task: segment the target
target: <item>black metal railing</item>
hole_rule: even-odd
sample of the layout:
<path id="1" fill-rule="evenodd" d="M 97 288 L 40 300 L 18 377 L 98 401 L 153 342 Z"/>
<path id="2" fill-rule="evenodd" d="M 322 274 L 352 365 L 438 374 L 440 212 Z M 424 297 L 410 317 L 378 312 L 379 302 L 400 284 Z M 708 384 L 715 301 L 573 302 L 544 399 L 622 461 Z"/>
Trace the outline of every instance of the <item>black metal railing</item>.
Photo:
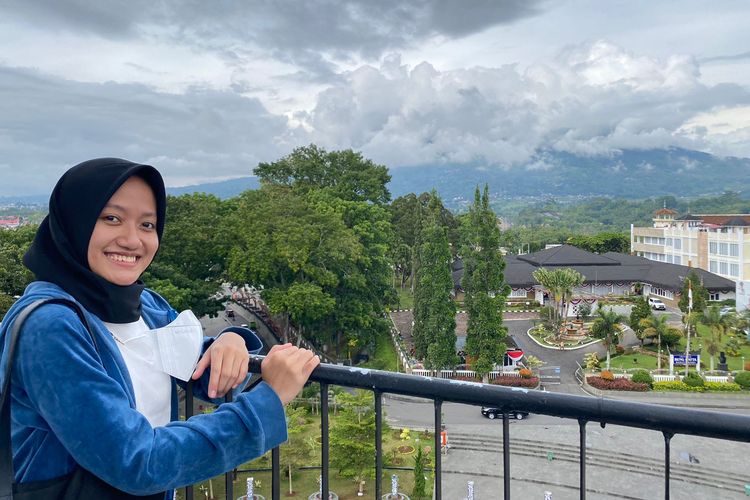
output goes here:
<path id="1" fill-rule="evenodd" d="M 750 416 L 613 400 L 483 384 L 471 382 L 442 379 L 336 365 L 321 364 L 311 375 L 310 380 L 321 385 L 321 486 L 322 498 L 329 498 L 329 456 L 328 387 L 332 385 L 373 390 L 376 428 L 376 467 L 375 498 L 382 498 L 381 481 L 383 471 L 382 448 L 382 396 L 387 393 L 430 399 L 434 401 L 435 451 L 434 476 L 434 499 L 441 500 L 441 458 L 442 402 L 448 402 L 496 407 L 503 410 L 503 483 L 504 499 L 510 499 L 510 458 L 509 411 L 513 410 L 577 420 L 579 424 L 579 493 L 582 500 L 586 498 L 586 427 L 589 422 L 647 429 L 662 432 L 665 444 L 664 467 L 664 494 L 666 499 L 670 499 L 670 441 L 675 434 L 683 434 L 750 443 Z M 279 448 L 272 450 L 272 499 L 280 500 L 280 481 Z M 258 374 L 263 356 L 252 356 L 249 370 Z M 233 498 L 232 483 L 234 472 L 226 474 L 227 498 Z M 189 388 L 186 395 L 187 417 L 192 410 L 192 395 Z M 186 500 L 193 500 L 192 486 L 186 489 Z"/>

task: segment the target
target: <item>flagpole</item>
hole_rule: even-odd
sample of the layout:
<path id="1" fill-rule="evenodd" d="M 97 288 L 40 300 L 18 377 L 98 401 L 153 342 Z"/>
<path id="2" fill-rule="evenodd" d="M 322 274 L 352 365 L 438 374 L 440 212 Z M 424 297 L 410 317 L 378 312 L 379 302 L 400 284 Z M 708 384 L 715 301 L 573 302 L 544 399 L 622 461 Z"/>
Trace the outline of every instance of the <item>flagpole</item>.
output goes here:
<path id="1" fill-rule="evenodd" d="M 693 302 L 692 289 L 692 282 L 688 279 L 688 313 L 686 321 L 686 336 L 687 340 L 686 342 L 685 365 L 685 376 L 689 375 L 688 374 L 689 366 L 690 344 L 690 320 L 692 309 Z"/>

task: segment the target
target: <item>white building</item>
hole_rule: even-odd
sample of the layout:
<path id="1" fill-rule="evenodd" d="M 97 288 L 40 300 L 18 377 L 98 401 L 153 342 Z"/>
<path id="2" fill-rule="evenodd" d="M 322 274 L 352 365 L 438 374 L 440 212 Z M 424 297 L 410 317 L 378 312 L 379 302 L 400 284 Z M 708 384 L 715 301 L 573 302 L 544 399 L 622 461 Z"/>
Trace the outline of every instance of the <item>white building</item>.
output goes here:
<path id="1" fill-rule="evenodd" d="M 631 224 L 631 253 L 651 260 L 699 268 L 735 281 L 750 280 L 750 214 L 695 214 L 676 218 L 676 211 L 664 208 L 655 212 L 653 227 L 636 227 Z"/>

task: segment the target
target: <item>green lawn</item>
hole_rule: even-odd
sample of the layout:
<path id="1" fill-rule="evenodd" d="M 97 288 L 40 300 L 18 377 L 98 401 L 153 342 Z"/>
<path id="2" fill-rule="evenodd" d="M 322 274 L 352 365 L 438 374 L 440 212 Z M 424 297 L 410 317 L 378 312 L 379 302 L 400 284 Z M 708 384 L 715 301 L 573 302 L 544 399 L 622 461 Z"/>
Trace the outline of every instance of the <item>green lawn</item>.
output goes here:
<path id="1" fill-rule="evenodd" d="M 611 358 L 610 363 L 610 367 L 613 369 L 620 369 L 643 368 L 649 370 L 657 368 L 657 358 L 653 356 L 641 354 L 623 354 Z M 605 366 L 606 360 L 602 360 L 601 364 L 602 368 Z M 668 368 L 668 362 L 666 365 L 661 368 Z"/>
<path id="2" fill-rule="evenodd" d="M 705 347 L 705 341 L 702 340 L 710 335 L 710 329 L 706 326 L 699 323 L 697 329 L 699 340 L 691 335 L 691 350 L 695 351 L 701 345 L 701 363 L 706 371 L 710 368 L 710 357 Z M 734 357 L 727 356 L 727 364 L 730 371 L 739 370 L 743 368 L 742 363 L 742 357 L 744 356 L 746 362 L 750 362 L 750 344 L 745 342 L 741 350 L 740 356 Z M 682 338 L 679 343 L 679 351 L 684 352 L 686 345 L 686 339 Z M 722 338 L 722 344 L 725 345 L 727 341 L 731 338 L 731 334 L 724 334 Z M 718 363 L 718 353 L 714 361 L 715 368 Z"/>
<path id="3" fill-rule="evenodd" d="M 400 309 L 413 309 L 414 305 L 414 301 L 413 296 L 410 289 L 407 285 L 404 289 L 398 288 L 396 289 L 398 293 L 399 299 Z"/>
<path id="4" fill-rule="evenodd" d="M 376 338 L 376 348 L 369 361 L 358 366 L 365 368 L 370 368 L 398 372 L 398 356 L 392 340 L 388 333 L 384 333 Z"/>

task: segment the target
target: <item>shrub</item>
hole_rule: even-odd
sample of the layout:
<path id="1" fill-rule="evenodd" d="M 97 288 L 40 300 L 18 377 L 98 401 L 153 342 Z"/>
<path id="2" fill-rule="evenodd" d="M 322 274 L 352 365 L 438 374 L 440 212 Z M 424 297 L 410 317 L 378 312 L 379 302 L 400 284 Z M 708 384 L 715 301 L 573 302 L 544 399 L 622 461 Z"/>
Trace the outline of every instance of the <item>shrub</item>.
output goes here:
<path id="1" fill-rule="evenodd" d="M 709 382 L 707 380 L 704 385 L 705 390 L 709 391 L 726 392 L 734 392 L 742 390 L 741 386 L 736 383 Z"/>
<path id="2" fill-rule="evenodd" d="M 585 355 L 584 358 L 584 364 L 586 368 L 590 370 L 595 369 L 600 367 L 600 361 L 598 357 L 597 353 L 592 352 Z"/>
<path id="3" fill-rule="evenodd" d="M 637 383 L 641 383 L 645 384 L 650 387 L 651 387 L 653 383 L 653 379 L 649 373 L 645 370 L 639 370 L 632 374 L 631 381 Z"/>
<path id="4" fill-rule="evenodd" d="M 734 378 L 734 382 L 739 385 L 744 389 L 750 389 L 750 371 L 744 371 L 737 374 Z"/>
<path id="5" fill-rule="evenodd" d="M 609 380 L 596 376 L 590 376 L 586 379 L 588 384 L 595 388 L 602 390 L 638 391 L 648 391 L 648 385 L 641 383 L 636 383 L 626 378 L 622 378 L 614 380 Z"/>
<path id="6" fill-rule="evenodd" d="M 704 392 L 704 387 L 692 387 L 688 385 L 681 381 L 662 381 L 660 382 L 653 382 L 652 387 L 654 391 L 671 391 L 694 392 Z"/>
<path id="7" fill-rule="evenodd" d="M 687 385 L 691 387 L 704 387 L 705 382 L 701 376 L 695 372 L 689 372 L 687 376 L 683 377 L 682 381 Z"/>
<path id="8" fill-rule="evenodd" d="M 519 370 L 519 375 L 523 378 L 528 379 L 532 377 L 532 372 L 530 369 L 526 368 L 521 368 L 523 369 Z"/>
<path id="9" fill-rule="evenodd" d="M 601 372 L 600 377 L 605 380 L 610 381 L 614 381 L 615 379 L 614 374 L 610 371 L 605 370 Z"/>
<path id="10" fill-rule="evenodd" d="M 539 386 L 539 378 L 537 377 L 526 378 L 510 376 L 499 376 L 490 382 L 491 384 L 496 385 L 516 387 L 520 387 L 533 388 Z"/>
<path id="11" fill-rule="evenodd" d="M 617 354 L 620 355 L 624 354 L 625 350 L 624 346 L 618 344 L 615 348 Z"/>

